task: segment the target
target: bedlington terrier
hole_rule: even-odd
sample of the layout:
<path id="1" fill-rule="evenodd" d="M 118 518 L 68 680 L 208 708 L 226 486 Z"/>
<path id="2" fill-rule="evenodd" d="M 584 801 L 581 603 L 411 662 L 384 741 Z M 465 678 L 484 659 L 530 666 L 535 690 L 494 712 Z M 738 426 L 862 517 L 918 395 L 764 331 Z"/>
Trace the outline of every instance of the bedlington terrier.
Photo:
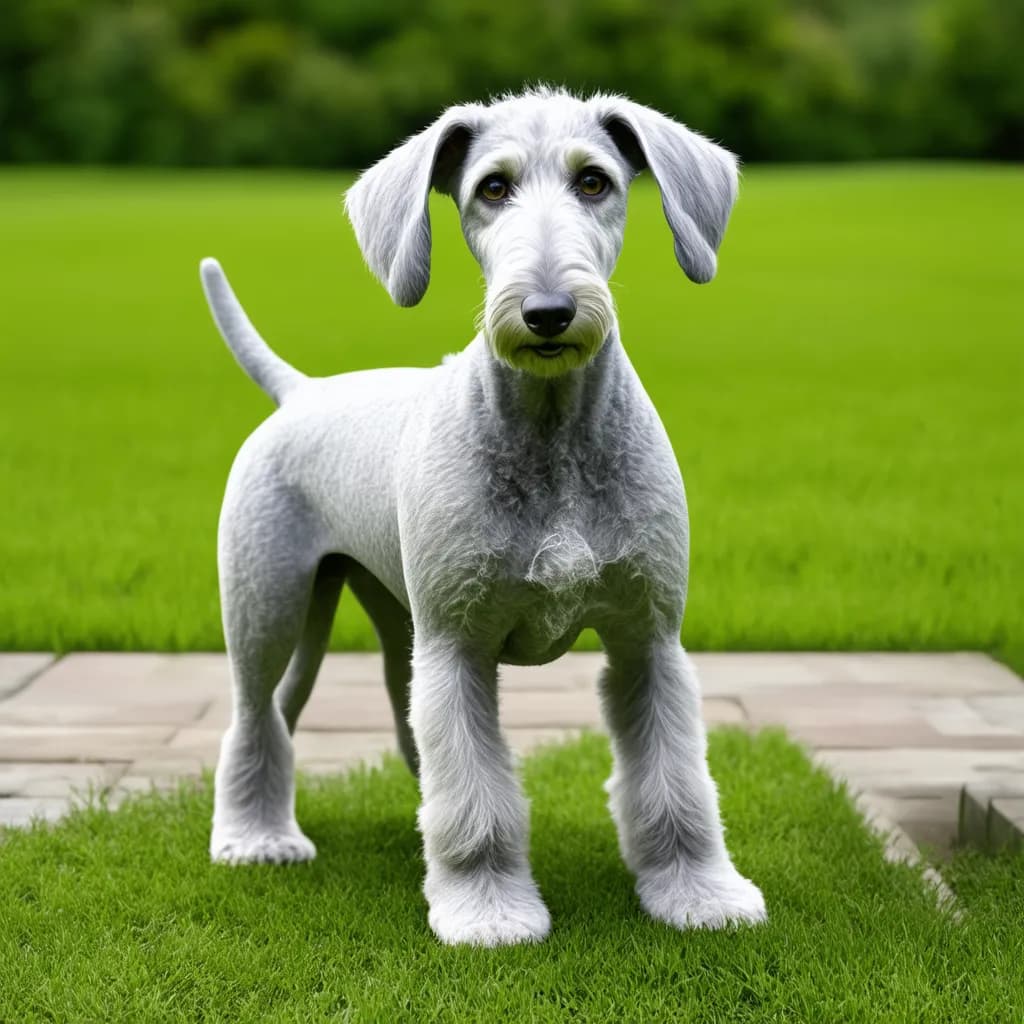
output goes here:
<path id="1" fill-rule="evenodd" d="M 429 285 L 431 246 L 428 198 L 431 187 L 454 197 L 467 243 L 483 270 L 487 289 L 477 335 L 463 350 L 433 368 L 376 369 L 311 380 L 273 354 L 249 322 L 215 260 L 202 261 L 201 277 L 215 320 L 242 368 L 280 407 L 245 441 L 230 472 L 220 520 L 218 553 L 224 627 L 234 680 L 234 710 L 216 769 L 211 857 L 229 864 L 308 861 L 316 851 L 295 820 L 292 733 L 315 680 L 343 583 L 349 585 L 378 632 L 401 751 L 419 778 L 429 924 L 441 941 L 492 946 L 544 939 L 551 921 L 528 864 L 528 810 L 498 718 L 498 666 L 546 664 L 566 652 L 585 626 L 597 630 L 608 658 L 599 687 L 616 763 L 607 787 L 622 851 L 647 914 L 682 929 L 765 920 L 760 890 L 735 869 L 726 848 L 714 782 L 708 772 L 698 679 L 680 641 L 688 572 L 688 519 L 682 480 L 668 437 L 622 345 L 608 281 L 622 246 L 629 181 L 646 167 L 657 181 L 679 264 L 691 281 L 708 282 L 737 189 L 737 162 L 730 153 L 667 117 L 617 96 L 575 97 L 563 91 L 541 88 L 490 103 L 455 106 L 366 171 L 347 192 L 346 208 L 368 266 L 400 306 L 415 306 Z"/>

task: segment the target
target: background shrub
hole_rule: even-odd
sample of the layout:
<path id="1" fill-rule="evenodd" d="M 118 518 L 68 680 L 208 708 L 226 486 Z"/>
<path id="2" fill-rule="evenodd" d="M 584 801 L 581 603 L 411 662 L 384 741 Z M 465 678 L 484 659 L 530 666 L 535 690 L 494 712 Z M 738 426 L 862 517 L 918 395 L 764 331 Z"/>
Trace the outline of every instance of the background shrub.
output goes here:
<path id="1" fill-rule="evenodd" d="M 148 164 L 360 166 L 429 121 L 447 104 L 515 89 L 532 80 L 555 81 L 579 90 L 619 90 L 698 126 L 750 160 L 832 160 L 917 156 L 1017 159 L 1024 157 L 1024 1 L 1011 0 L 698 0 L 676 5 L 657 0 L 555 0 L 498 4 L 463 0 L 153 0 L 6 0 L 0 7 L 0 160 Z"/>

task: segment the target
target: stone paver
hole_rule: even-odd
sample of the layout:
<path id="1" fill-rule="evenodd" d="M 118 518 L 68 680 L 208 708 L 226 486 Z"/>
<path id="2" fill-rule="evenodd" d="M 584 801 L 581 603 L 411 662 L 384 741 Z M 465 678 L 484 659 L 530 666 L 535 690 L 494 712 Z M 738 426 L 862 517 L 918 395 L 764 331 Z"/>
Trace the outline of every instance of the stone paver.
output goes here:
<path id="1" fill-rule="evenodd" d="M 773 652 L 769 653 L 708 653 L 695 655 L 704 694 L 710 696 L 747 695 L 764 689 L 806 687 L 852 683 L 868 692 L 875 687 L 906 693 L 961 696 L 968 695 L 1021 695 L 1022 681 L 1009 669 L 985 655 L 972 652 L 908 654 L 900 653 L 804 653 Z"/>
<path id="2" fill-rule="evenodd" d="M 961 842 L 993 852 L 1007 846 L 1018 848 L 1024 845 L 1024 773 L 993 774 L 981 780 L 972 780 L 962 788 L 959 803 L 959 838 Z"/>
<path id="3" fill-rule="evenodd" d="M 130 762 L 172 739 L 176 731 L 173 726 L 158 727 L 154 726 L 122 727 L 91 726 L 85 727 L 4 725 L 0 723 L 0 756 L 7 760 L 27 762 L 34 761 L 44 762 L 65 761 Z M 0 704 L 0 717 L 4 710 Z"/>
<path id="4" fill-rule="evenodd" d="M 1005 798 L 997 797 L 991 801 L 989 813 L 990 817 L 988 835 L 989 847 L 993 850 L 999 850 L 1006 847 L 1019 848 L 1024 840 L 1024 798 Z"/>
<path id="5" fill-rule="evenodd" d="M 926 796 L 950 787 L 957 789 L 969 782 L 981 782 L 997 776 L 1018 775 L 1024 771 L 1024 750 L 1009 750 L 894 747 L 886 749 L 845 749 L 827 748 L 817 751 L 817 758 L 832 774 L 854 786 L 893 795 Z"/>
<path id="6" fill-rule="evenodd" d="M 0 653 L 0 701 L 16 692 L 35 676 L 40 673 L 55 660 L 53 654 L 39 653 Z"/>
<path id="7" fill-rule="evenodd" d="M 868 800 L 878 814 L 890 822 L 896 823 L 915 845 L 930 850 L 942 850 L 950 845 L 951 833 L 950 822 L 956 822 L 959 811 L 959 795 L 953 788 L 945 788 L 924 796 L 901 797 L 872 792 Z"/>
<path id="8" fill-rule="evenodd" d="M 29 726 L 94 727 L 157 726 L 161 725 L 177 727 L 182 723 L 199 719 L 213 702 L 168 701 L 164 702 L 83 703 L 80 696 L 77 703 L 61 704 L 57 702 L 33 704 L 25 700 L 14 699 L 1 706 L 4 724 Z"/>
<path id="9" fill-rule="evenodd" d="M 66 815 L 71 804 L 68 800 L 61 798 L 10 797 L 0 800 L 0 826 L 10 826 L 19 827 L 26 826 L 37 820 L 55 821 Z"/>
<path id="10" fill-rule="evenodd" d="M 1003 696 L 989 696 L 973 697 L 968 700 L 968 704 L 985 721 L 1000 728 L 1024 732 L 1024 702 L 1018 695 L 1007 695 Z"/>
<path id="11" fill-rule="evenodd" d="M 600 705 L 595 685 L 586 690 L 566 687 L 528 688 L 521 684 L 502 693 L 500 702 L 502 724 L 507 729 L 541 727 L 600 728 L 602 724 Z M 302 714 L 300 726 L 305 731 L 354 732 L 392 730 L 395 723 L 385 687 L 378 682 L 373 687 L 355 687 L 315 690 Z M 722 698 L 709 698 L 704 701 L 704 713 L 707 720 L 716 724 L 743 724 L 747 719 L 739 701 Z M 196 729 L 214 729 L 219 737 L 230 721 L 230 702 L 226 700 L 213 701 L 195 725 Z"/>
<path id="12" fill-rule="evenodd" d="M 712 725 L 781 726 L 811 749 L 818 762 L 851 787 L 868 816 L 895 834 L 891 849 L 902 856 L 917 843 L 941 853 L 959 832 L 963 840 L 1019 825 L 1024 794 L 1024 681 L 985 655 L 965 652 L 948 654 L 832 653 L 715 653 L 694 655 L 703 690 L 705 719 Z M 230 711 L 230 671 L 223 654 L 82 654 L 55 659 L 48 654 L 0 655 L 0 822 L 23 823 L 34 814 L 53 819 L 74 795 L 103 790 L 115 802 L 128 794 L 198 778 L 214 764 Z M 361 762 L 373 763 L 396 749 L 391 711 L 382 682 L 378 654 L 329 655 L 295 738 L 299 770 L 324 774 Z M 602 726 L 596 682 L 604 658 L 599 654 L 572 654 L 541 668 L 502 668 L 502 718 L 512 746 L 521 752 Z M 960 796 L 963 786 L 980 795 L 981 804 Z"/>
<path id="13" fill-rule="evenodd" d="M 126 764 L 117 762 L 81 763 L 64 761 L 50 762 L 21 762 L 0 760 L 0 799 L 16 796 L 67 798 L 78 792 L 85 793 L 91 790 L 100 791 L 106 790 L 116 782 L 125 770 Z"/>

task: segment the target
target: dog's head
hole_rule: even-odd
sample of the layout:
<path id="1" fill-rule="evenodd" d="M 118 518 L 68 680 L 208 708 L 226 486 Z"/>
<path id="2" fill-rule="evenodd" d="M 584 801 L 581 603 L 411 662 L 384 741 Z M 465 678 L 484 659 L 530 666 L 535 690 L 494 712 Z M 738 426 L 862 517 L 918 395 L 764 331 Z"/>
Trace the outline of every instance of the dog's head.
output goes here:
<path id="1" fill-rule="evenodd" d="M 346 207 L 367 263 L 397 304 L 410 307 L 420 301 L 429 283 L 431 239 L 428 198 L 431 187 L 454 196 L 467 242 L 483 271 L 487 287 L 481 327 L 493 354 L 508 365 L 541 376 L 554 376 L 585 364 L 600 350 L 614 322 L 614 306 L 607 283 L 621 250 L 629 182 L 647 167 L 657 181 L 679 264 L 691 280 L 703 284 L 716 274 L 716 255 L 737 190 L 737 164 L 733 155 L 664 115 L 619 97 L 599 95 L 584 101 L 559 90 L 540 89 L 485 105 L 455 106 L 364 173 L 346 194 Z"/>

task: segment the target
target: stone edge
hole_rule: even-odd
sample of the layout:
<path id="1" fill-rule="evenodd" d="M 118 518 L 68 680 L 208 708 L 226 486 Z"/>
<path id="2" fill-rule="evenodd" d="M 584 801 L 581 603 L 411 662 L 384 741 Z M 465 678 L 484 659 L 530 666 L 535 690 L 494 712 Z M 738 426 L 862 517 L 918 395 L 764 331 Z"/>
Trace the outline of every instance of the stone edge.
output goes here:
<path id="1" fill-rule="evenodd" d="M 1024 784 L 1017 779 L 987 783 L 969 783 L 962 788 L 960 798 L 958 838 L 961 845 L 976 848 L 988 853 L 996 853 L 1004 849 L 1024 849 Z"/>

